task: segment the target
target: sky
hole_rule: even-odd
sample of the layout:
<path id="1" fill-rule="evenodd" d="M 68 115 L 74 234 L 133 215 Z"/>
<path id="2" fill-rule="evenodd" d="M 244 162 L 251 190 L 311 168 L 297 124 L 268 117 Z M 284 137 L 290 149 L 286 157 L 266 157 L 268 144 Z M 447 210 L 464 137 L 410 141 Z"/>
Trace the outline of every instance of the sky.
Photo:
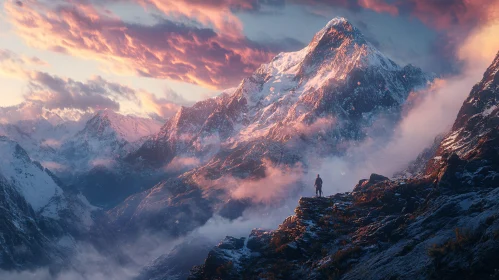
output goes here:
<path id="1" fill-rule="evenodd" d="M 0 107 L 14 106 L 31 112 L 25 116 L 35 116 L 42 111 L 50 110 L 60 112 L 75 110 L 79 112 L 92 112 L 106 108 L 124 113 L 132 113 L 167 118 L 173 115 L 179 107 L 214 96 L 226 89 L 235 87 L 262 64 L 269 62 L 278 52 L 299 50 L 308 44 L 315 33 L 334 17 L 344 16 L 363 32 L 370 42 L 402 66 L 410 63 L 444 78 L 462 75 L 473 60 L 492 61 L 493 56 L 499 49 L 498 37 L 499 0 L 232 0 L 2 0 L 0 15 Z"/>

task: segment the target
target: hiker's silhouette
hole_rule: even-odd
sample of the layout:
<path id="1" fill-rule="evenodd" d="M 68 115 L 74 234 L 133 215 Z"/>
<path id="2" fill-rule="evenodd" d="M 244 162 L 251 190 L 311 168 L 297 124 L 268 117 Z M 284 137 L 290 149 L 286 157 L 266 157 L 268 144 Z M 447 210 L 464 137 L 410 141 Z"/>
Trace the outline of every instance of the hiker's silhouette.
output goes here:
<path id="1" fill-rule="evenodd" d="M 319 174 L 318 174 L 314 185 L 316 189 L 316 196 L 321 197 L 323 193 L 322 192 L 322 186 L 323 182 L 322 179 L 321 179 Z"/>

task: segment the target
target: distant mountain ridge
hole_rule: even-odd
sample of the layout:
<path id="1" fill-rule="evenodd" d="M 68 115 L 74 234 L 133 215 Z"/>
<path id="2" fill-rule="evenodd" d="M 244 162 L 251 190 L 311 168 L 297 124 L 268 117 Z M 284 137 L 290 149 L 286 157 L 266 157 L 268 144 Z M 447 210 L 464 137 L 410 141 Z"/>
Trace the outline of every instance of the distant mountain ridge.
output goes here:
<path id="1" fill-rule="evenodd" d="M 66 120 L 59 117 L 57 122 L 50 121 L 42 116 L 32 120 L 22 120 L 0 124 L 0 135 L 4 135 L 18 142 L 27 149 L 32 157 L 58 173 L 70 170 L 71 164 L 78 163 L 79 168 L 86 167 L 80 172 L 90 169 L 97 164 L 124 156 L 134 150 L 144 142 L 147 137 L 160 131 L 161 125 L 158 121 L 139 117 L 122 115 L 111 110 L 103 110 L 96 113 L 91 117 L 87 116 L 76 121 Z"/>

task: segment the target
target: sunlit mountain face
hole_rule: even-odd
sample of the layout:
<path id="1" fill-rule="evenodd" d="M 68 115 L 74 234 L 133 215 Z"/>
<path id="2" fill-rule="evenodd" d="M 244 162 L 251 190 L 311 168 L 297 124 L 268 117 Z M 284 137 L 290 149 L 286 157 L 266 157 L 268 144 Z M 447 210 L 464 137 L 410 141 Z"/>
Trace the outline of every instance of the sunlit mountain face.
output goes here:
<path id="1" fill-rule="evenodd" d="M 494 279 L 498 278 L 499 234 L 497 195 L 499 167 L 498 141 L 499 58 L 498 23 L 499 1 L 415 1 L 397 2 L 384 0 L 320 1 L 169 1 L 123 1 L 11 0 L 2 2 L 0 21 L 0 242 L 0 279 L 11 279 L 399 279 Z M 323 197 L 317 197 L 316 177 L 321 177 Z"/>

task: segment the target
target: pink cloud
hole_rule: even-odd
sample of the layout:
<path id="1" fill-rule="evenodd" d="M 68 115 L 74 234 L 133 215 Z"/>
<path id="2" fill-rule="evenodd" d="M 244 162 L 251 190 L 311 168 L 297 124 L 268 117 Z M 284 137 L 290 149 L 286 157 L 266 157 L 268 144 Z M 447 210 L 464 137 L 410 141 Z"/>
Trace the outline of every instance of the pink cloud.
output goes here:
<path id="1" fill-rule="evenodd" d="M 147 92 L 138 92 L 138 98 L 141 104 L 141 107 L 145 110 L 153 113 L 164 119 L 171 117 L 180 109 L 180 105 L 167 98 L 157 98 L 154 94 Z"/>
<path id="2" fill-rule="evenodd" d="M 115 162 L 116 163 L 114 159 L 108 158 L 97 158 L 99 159 L 95 159 L 90 162 L 90 166 L 95 167 L 96 167 L 100 166 L 109 168 L 113 166 L 114 166 Z"/>
<path id="3" fill-rule="evenodd" d="M 197 166 L 201 163 L 200 159 L 195 157 L 176 157 L 165 167 L 165 171 L 170 172 L 176 172 L 185 171 L 189 169 L 193 168 Z"/>
<path id="4" fill-rule="evenodd" d="M 282 166 L 284 167 L 274 166 L 269 160 L 264 160 L 263 163 L 265 167 L 265 177 L 260 179 L 252 180 L 241 180 L 235 179 L 234 184 L 230 190 L 231 196 L 236 199 L 250 199 L 254 202 L 270 203 L 274 201 L 282 200 L 290 196 L 291 193 L 298 188 L 298 185 L 303 175 L 303 169 L 301 165 L 297 165 L 292 167 Z"/>
<path id="5" fill-rule="evenodd" d="M 146 25 L 127 23 L 112 14 L 106 13 L 86 2 L 77 4 L 59 0 L 51 2 L 32 0 L 26 0 L 21 7 L 9 1 L 4 4 L 6 12 L 17 33 L 31 46 L 70 54 L 87 58 L 93 58 L 123 68 L 142 76 L 177 80 L 215 88 L 223 88 L 236 83 L 274 55 L 269 49 L 252 42 L 242 35 L 242 26 L 228 8 L 217 9 L 200 2 L 185 3 L 181 1 L 142 1 L 145 6 L 152 5 L 166 14 L 180 14 L 195 18 L 208 27 L 188 25 L 164 19 L 153 25 Z"/>
<path id="6" fill-rule="evenodd" d="M 68 167 L 62 164 L 55 162 L 50 161 L 46 161 L 41 163 L 43 167 L 44 167 L 52 171 L 60 172 L 64 171 L 68 169 Z"/>
<path id="7" fill-rule="evenodd" d="M 41 144 L 42 147 L 59 148 L 61 147 L 62 143 L 62 142 L 56 139 L 45 139 Z"/>
<path id="8" fill-rule="evenodd" d="M 230 176 L 225 176 L 216 180 L 208 180 L 201 175 L 196 176 L 195 180 L 199 185 L 207 190 L 214 188 L 226 190 L 230 196 L 235 199 L 248 199 L 256 203 L 262 203 L 269 204 L 276 201 L 284 200 L 292 194 L 297 192 L 301 186 L 300 182 L 304 174 L 304 169 L 300 162 L 293 166 L 280 165 L 276 165 L 267 159 L 263 159 L 262 166 L 264 169 L 264 176 L 260 178 L 252 178 L 242 179 Z"/>

